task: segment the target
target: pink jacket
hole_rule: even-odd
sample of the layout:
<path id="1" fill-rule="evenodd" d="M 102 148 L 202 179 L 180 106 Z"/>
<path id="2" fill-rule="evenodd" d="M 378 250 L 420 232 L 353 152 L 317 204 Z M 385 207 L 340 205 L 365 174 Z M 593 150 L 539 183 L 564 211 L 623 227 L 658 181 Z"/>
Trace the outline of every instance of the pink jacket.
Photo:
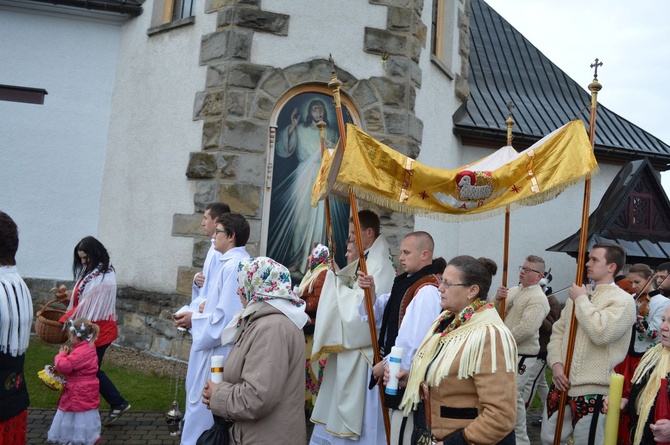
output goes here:
<path id="1" fill-rule="evenodd" d="M 99 388 L 99 382 L 96 376 L 98 369 L 98 361 L 95 347 L 87 341 L 82 341 L 75 346 L 69 355 L 64 353 L 57 354 L 55 358 L 55 366 L 58 371 L 65 375 L 66 383 L 58 403 L 58 407 L 61 411 L 80 412 L 98 408 L 100 403 Z"/>

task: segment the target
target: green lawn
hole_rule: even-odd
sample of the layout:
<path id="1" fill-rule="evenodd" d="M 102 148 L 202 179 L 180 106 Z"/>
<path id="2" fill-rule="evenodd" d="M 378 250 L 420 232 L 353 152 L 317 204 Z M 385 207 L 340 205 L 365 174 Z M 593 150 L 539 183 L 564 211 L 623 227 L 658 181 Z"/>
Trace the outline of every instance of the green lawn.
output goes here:
<path id="1" fill-rule="evenodd" d="M 169 377 L 158 377 L 154 375 L 149 375 L 112 365 L 105 360 L 103 364 L 103 369 L 117 387 L 121 393 L 131 404 L 133 410 L 144 411 L 167 411 L 171 408 L 174 397 L 174 384 Z M 49 345 L 38 339 L 32 339 L 26 354 L 25 369 L 26 381 L 28 388 L 31 408 L 56 408 L 60 393 L 50 389 L 37 377 L 37 372 L 42 369 L 48 364 L 53 364 L 54 356 L 58 353 L 59 345 Z M 180 380 L 178 397 L 180 409 L 184 411 L 184 395 L 183 380 Z M 101 409 L 108 409 L 107 403 L 101 397 Z"/>

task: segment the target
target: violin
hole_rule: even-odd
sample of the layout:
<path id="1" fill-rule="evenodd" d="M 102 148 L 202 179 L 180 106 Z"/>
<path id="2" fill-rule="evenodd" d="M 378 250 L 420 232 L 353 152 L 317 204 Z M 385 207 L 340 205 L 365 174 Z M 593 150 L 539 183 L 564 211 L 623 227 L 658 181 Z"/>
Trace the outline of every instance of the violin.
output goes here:
<path id="1" fill-rule="evenodd" d="M 659 292 L 653 291 L 643 293 L 635 298 L 638 310 L 638 315 L 645 316 L 649 313 L 649 302 L 651 298 Z M 650 282 L 655 279 L 657 273 L 653 273 L 647 280 L 645 284 L 642 289 L 646 289 Z"/>

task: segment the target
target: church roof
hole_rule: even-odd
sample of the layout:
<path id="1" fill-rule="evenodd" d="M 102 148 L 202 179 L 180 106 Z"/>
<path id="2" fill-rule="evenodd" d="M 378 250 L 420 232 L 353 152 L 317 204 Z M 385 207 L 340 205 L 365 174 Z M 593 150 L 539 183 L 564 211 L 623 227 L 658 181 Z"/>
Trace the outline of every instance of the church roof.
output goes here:
<path id="1" fill-rule="evenodd" d="M 653 267 L 670 259 L 670 203 L 660 183 L 658 175 L 647 158 L 630 162 L 623 166 L 608 188 L 595 211 L 589 216 L 587 243 L 587 251 L 597 242 L 614 242 L 623 246 L 628 258 L 627 263 L 643 262 Z M 546 249 L 550 251 L 565 252 L 576 258 L 578 252 L 580 231 Z"/>
<path id="2" fill-rule="evenodd" d="M 505 120 L 509 113 L 507 105 L 510 101 L 514 103 L 513 115 L 515 122 L 513 129 L 515 140 L 520 146 L 528 145 L 576 117 L 582 118 L 588 129 L 590 98 L 590 93 L 568 76 L 545 56 L 483 0 L 471 0 L 469 74 L 470 98 L 454 115 L 455 132 L 465 138 L 472 138 L 505 141 L 506 133 Z M 596 154 L 601 160 L 609 158 L 623 163 L 636 158 L 649 157 L 657 170 L 666 170 L 670 161 L 670 146 L 607 108 L 599 104 L 596 125 Z"/>

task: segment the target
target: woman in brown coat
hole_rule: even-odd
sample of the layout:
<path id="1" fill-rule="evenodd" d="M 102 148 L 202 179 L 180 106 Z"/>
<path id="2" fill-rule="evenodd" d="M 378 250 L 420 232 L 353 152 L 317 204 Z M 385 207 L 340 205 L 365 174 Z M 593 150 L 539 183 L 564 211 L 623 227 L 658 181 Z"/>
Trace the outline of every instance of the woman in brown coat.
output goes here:
<path id="1" fill-rule="evenodd" d="M 225 364 L 223 382 L 215 385 L 210 379 L 203 393 L 203 403 L 207 404 L 214 415 L 233 421 L 229 431 L 231 443 L 261 445 L 304 444 L 306 440 L 306 430 L 304 414 L 304 370 L 305 342 L 302 329 L 308 318 L 305 312 L 305 303 L 292 292 L 289 270 L 268 257 L 244 259 L 238 266 L 238 292 L 244 308 L 223 332 L 222 343 L 235 342 Z"/>

